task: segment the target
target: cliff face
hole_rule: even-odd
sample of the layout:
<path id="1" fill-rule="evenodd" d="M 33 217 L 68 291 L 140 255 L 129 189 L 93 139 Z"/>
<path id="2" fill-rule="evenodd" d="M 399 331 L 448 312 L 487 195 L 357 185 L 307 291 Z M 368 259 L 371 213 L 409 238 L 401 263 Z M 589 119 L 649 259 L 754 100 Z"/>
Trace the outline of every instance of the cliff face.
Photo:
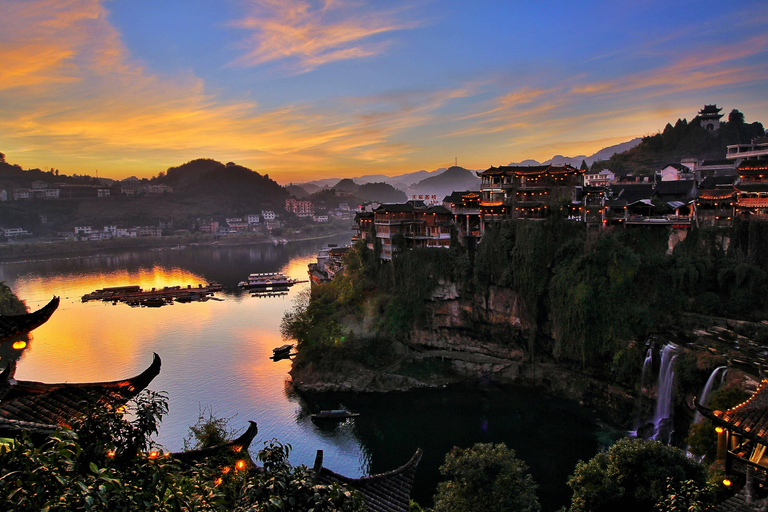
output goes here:
<path id="1" fill-rule="evenodd" d="M 527 348 L 531 326 L 524 317 L 520 298 L 509 288 L 493 287 L 483 296 L 460 297 L 454 285 L 442 284 L 427 307 L 427 325 L 411 331 L 403 343 L 395 342 L 391 350 L 399 356 L 396 362 L 384 368 L 375 370 L 347 360 L 342 367 L 326 368 L 313 364 L 291 371 L 292 384 L 298 391 L 360 391 L 377 392 L 408 389 L 424 386 L 441 386 L 448 383 L 486 379 L 504 383 L 512 383 L 542 388 L 553 394 L 574 400 L 608 414 L 617 422 L 632 416 L 634 398 L 621 388 L 596 379 L 585 373 L 559 364 L 543 351 L 532 358 Z"/>

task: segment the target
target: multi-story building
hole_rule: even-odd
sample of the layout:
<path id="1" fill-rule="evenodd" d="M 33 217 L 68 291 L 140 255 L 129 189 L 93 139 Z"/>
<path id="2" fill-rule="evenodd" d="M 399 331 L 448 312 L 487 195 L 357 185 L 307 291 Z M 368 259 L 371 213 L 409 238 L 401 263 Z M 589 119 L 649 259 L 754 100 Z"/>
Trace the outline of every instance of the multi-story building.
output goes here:
<path id="1" fill-rule="evenodd" d="M 314 215 L 314 206 L 311 201 L 292 199 L 294 198 L 286 199 L 285 206 L 285 211 L 291 212 L 295 214 L 299 217 L 310 217 Z"/>
<path id="2" fill-rule="evenodd" d="M 402 248 L 423 247 L 439 247 L 446 248 L 450 247 L 452 216 L 450 210 L 442 206 L 427 207 L 422 201 L 410 201 L 403 204 L 384 204 L 374 211 L 374 222 L 377 238 L 381 243 L 381 250 L 380 259 L 391 260 L 394 251 L 398 249 L 396 239 L 401 234 Z"/>
<path id="3" fill-rule="evenodd" d="M 734 185 L 737 176 L 711 176 L 704 179 L 700 185 L 695 209 L 698 227 L 721 226 L 730 226 L 733 218 L 736 193 Z"/>
<path id="4" fill-rule="evenodd" d="M 582 185 L 584 172 L 567 164 L 560 166 L 549 165 L 529 166 L 508 166 L 492 167 L 477 174 L 481 179 L 481 196 L 480 207 L 481 229 L 484 230 L 486 223 L 508 219 L 540 219 L 547 216 L 549 208 L 566 201 L 570 202 L 576 187 Z"/>
<path id="5" fill-rule="evenodd" d="M 453 221 L 458 231 L 458 238 L 469 247 L 475 247 L 481 236 L 480 217 L 480 191 L 464 191 L 462 192 L 454 192 L 443 199 L 443 206 L 449 210 L 453 217 Z"/>
<path id="6" fill-rule="evenodd" d="M 739 175 L 739 180 L 735 183 L 736 194 L 735 215 L 749 216 L 764 219 L 768 218 L 768 158 L 743 160 L 736 170 Z"/>
<path id="7" fill-rule="evenodd" d="M 764 158 L 768 158 L 768 136 L 753 139 L 750 144 L 740 144 L 727 146 L 726 158 L 731 160 L 738 159 L 743 159 L 752 160 Z"/>
<path id="8" fill-rule="evenodd" d="M 712 131 L 718 131 L 720 124 L 720 119 L 724 115 L 720 113 L 723 108 L 718 108 L 715 103 L 714 105 L 705 105 L 705 107 L 698 112 L 698 118 L 699 116 L 701 126 L 707 130 Z"/>

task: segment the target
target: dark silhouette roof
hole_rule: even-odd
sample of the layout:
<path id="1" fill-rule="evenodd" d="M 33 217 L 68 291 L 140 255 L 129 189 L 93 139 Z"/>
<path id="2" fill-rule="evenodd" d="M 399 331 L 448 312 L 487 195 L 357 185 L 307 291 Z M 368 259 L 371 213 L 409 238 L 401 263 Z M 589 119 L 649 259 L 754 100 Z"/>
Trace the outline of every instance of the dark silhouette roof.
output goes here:
<path id="1" fill-rule="evenodd" d="M 697 189 L 696 180 L 690 179 L 692 180 L 683 180 L 661 181 L 656 186 L 656 194 L 662 198 L 671 196 L 691 198 L 696 195 Z"/>
<path id="2" fill-rule="evenodd" d="M 702 161 L 701 165 L 702 167 L 711 166 L 724 166 L 735 167 L 735 161 L 727 159 L 710 159 Z"/>
<path id="3" fill-rule="evenodd" d="M 257 424 L 253 421 L 249 421 L 249 427 L 243 434 L 236 439 L 219 445 L 206 448 L 185 451 L 181 452 L 171 453 L 171 456 L 185 463 L 192 464 L 199 461 L 222 454 L 230 453 L 237 454 L 242 453 L 243 458 L 250 460 L 248 449 L 258 432 Z"/>
<path id="4" fill-rule="evenodd" d="M 86 408 L 93 403 L 108 404 L 123 404 L 141 392 L 159 373 L 161 366 L 161 360 L 157 354 L 153 354 L 153 362 L 146 370 L 134 377 L 125 380 L 95 383 L 71 383 L 49 384 L 30 381 L 17 381 L 13 378 L 15 373 L 15 362 L 11 362 L 0 375 L 0 436 L 12 436 L 23 430 L 29 430 L 34 433 L 45 434 L 51 433 L 60 426 L 68 426 L 72 419 L 84 413 Z"/>
<path id="5" fill-rule="evenodd" d="M 753 396 L 746 401 L 725 411 L 712 410 L 696 402 L 695 406 L 703 415 L 711 420 L 716 426 L 722 426 L 763 444 L 768 444 L 768 380 L 764 379 Z"/>
<path id="6" fill-rule="evenodd" d="M 699 186 L 700 190 L 712 188 L 731 188 L 734 183 L 736 179 L 737 175 L 719 175 L 706 177 Z"/>
<path id="7" fill-rule="evenodd" d="M 318 450 L 313 472 L 318 483 L 328 485 L 336 482 L 344 485 L 359 492 L 363 496 L 365 503 L 365 510 L 369 512 L 409 512 L 410 494 L 416 470 L 423 453 L 419 448 L 411 459 L 401 467 L 386 473 L 357 478 L 349 478 L 334 472 L 322 466 L 323 460 L 323 450 Z"/>
<path id="8" fill-rule="evenodd" d="M 25 334 L 45 323 L 58 307 L 60 299 L 54 296 L 49 303 L 38 310 L 33 312 L 19 315 L 8 315 L 0 316 L 0 342 L 13 338 L 13 337 Z"/>
<path id="9" fill-rule="evenodd" d="M 641 183 L 637 184 L 616 184 L 611 186 L 613 197 L 613 199 L 620 199 L 625 200 L 629 204 L 645 199 L 650 200 L 653 195 L 654 189 L 653 184 L 647 183 Z"/>

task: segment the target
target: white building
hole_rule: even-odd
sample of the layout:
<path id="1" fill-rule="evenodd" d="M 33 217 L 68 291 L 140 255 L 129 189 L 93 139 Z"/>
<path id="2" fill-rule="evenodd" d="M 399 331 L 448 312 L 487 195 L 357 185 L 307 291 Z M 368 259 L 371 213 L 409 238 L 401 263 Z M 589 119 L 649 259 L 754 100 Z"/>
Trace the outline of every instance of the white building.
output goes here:
<path id="1" fill-rule="evenodd" d="M 30 199 L 31 195 L 31 193 L 30 189 L 22 188 L 18 188 L 20 189 L 14 189 L 14 200 L 17 200 Z"/>
<path id="2" fill-rule="evenodd" d="M 268 210 L 262 210 L 261 214 L 262 218 L 266 221 L 272 221 L 276 219 L 276 215 L 274 211 Z"/>
<path id="3" fill-rule="evenodd" d="M 615 182 L 615 174 L 608 169 L 605 169 L 596 173 L 585 173 L 584 178 L 584 186 L 606 186 L 610 184 Z"/>
<path id="4" fill-rule="evenodd" d="M 258 214 L 249 214 L 247 217 L 247 221 L 249 225 L 258 224 L 259 224 L 260 220 L 260 215 Z"/>
<path id="5" fill-rule="evenodd" d="M 28 235 L 31 234 L 22 228 L 7 228 L 3 230 L 3 231 L 5 238 L 9 238 L 20 236 Z"/>

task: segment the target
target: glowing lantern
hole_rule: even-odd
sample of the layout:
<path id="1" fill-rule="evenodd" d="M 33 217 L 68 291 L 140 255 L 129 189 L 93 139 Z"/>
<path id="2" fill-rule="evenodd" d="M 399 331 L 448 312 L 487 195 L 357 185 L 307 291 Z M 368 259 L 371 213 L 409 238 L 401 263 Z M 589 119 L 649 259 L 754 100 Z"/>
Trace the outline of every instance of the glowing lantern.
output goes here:
<path id="1" fill-rule="evenodd" d="M 151 453 L 150 451 L 149 457 L 150 459 L 154 459 L 158 457 L 158 455 L 159 455 L 157 451 L 152 451 Z"/>
<path id="2" fill-rule="evenodd" d="M 235 466 L 237 470 L 243 470 L 245 467 L 245 461 L 243 460 L 238 460 Z"/>
<path id="3" fill-rule="evenodd" d="M 223 480 L 221 477 L 219 477 L 214 480 L 214 484 L 217 486 L 221 484 Z"/>
<path id="4" fill-rule="evenodd" d="M 222 469 L 222 473 L 225 474 L 229 473 L 230 469 L 231 468 L 227 466 Z"/>
<path id="5" fill-rule="evenodd" d="M 731 486 L 731 482 L 732 483 L 729 479 L 724 479 L 722 483 L 723 483 L 723 485 L 727 487 Z"/>
<path id="6" fill-rule="evenodd" d="M 17 341 L 12 344 L 13 349 L 20 350 L 24 349 L 27 345 L 28 344 L 24 341 Z"/>
<path id="7" fill-rule="evenodd" d="M 115 452 L 113 451 L 109 451 L 107 454 L 108 458 L 109 456 L 110 458 L 115 456 Z"/>
<path id="8" fill-rule="evenodd" d="M 718 434 L 723 432 L 724 430 L 723 428 L 718 426 L 718 427 L 715 428 L 715 430 Z"/>

